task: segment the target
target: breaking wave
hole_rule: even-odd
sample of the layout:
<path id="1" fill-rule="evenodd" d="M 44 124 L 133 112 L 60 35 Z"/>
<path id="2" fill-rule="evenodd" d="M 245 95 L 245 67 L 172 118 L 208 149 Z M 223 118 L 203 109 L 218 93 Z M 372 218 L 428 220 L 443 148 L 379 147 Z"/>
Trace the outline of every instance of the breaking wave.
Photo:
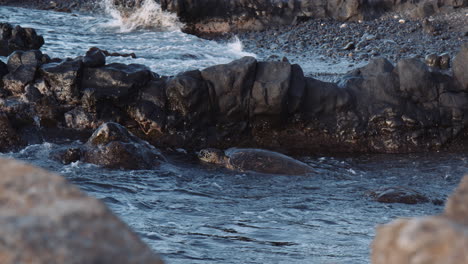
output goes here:
<path id="1" fill-rule="evenodd" d="M 175 14 L 163 11 L 160 5 L 153 0 L 145 0 L 140 4 L 131 8 L 118 6 L 114 2 L 114 0 L 102 0 L 101 5 L 106 14 L 110 15 L 114 19 L 104 26 L 119 28 L 120 32 L 128 32 L 141 29 L 148 29 L 164 31 L 179 31 L 183 25 Z"/>

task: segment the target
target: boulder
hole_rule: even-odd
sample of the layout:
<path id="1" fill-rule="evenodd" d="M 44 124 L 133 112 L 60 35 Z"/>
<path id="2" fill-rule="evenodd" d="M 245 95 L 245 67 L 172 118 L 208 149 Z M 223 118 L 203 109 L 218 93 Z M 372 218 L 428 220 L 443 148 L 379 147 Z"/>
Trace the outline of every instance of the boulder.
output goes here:
<path id="1" fill-rule="evenodd" d="M 291 80 L 291 65 L 287 62 L 272 61 L 268 62 L 258 62 L 254 84 L 251 91 L 250 108 L 250 116 L 276 116 L 287 113 L 288 92 Z"/>
<path id="2" fill-rule="evenodd" d="M 212 102 L 214 114 L 215 117 L 219 123 L 226 123 L 243 121 L 248 117 L 249 100 L 251 91 L 254 83 L 257 63 L 254 57 L 244 57 L 227 64 L 218 65 L 207 68 L 201 71 L 201 74 L 204 80 L 208 83 L 210 96 Z"/>
<path id="3" fill-rule="evenodd" d="M 148 143 L 138 138 L 129 132 L 122 126 L 116 123 L 109 122 L 101 125 L 92 135 L 88 140 L 83 151 L 83 161 L 114 169 L 149 169 L 158 166 L 165 159 L 159 151 Z"/>
<path id="4" fill-rule="evenodd" d="M 3 79 L 4 89 L 9 91 L 15 95 L 19 95 L 23 93 L 26 85 L 33 82 L 36 76 L 36 72 L 40 65 L 44 62 L 44 58 L 45 58 L 41 52 L 37 50 L 22 52 L 24 51 L 16 51 L 8 57 L 7 66 L 9 73 L 4 76 Z"/>
<path id="5" fill-rule="evenodd" d="M 452 65 L 454 76 L 454 77 L 457 81 L 459 83 L 460 89 L 464 91 L 468 91 L 468 67 L 467 63 L 468 59 L 468 42 L 465 42 L 462 46 L 460 52 L 458 53 L 453 61 Z"/>
<path id="6" fill-rule="evenodd" d="M 13 27 L 11 24 L 5 23 L 0 23 L 0 56 L 8 56 L 15 51 L 20 50 L 38 50 L 44 44 L 44 40 L 42 36 L 37 35 L 35 29 L 29 28 L 23 28 L 20 26 Z"/>
<path id="7" fill-rule="evenodd" d="M 173 119 L 176 122 L 170 125 L 173 126 L 178 126 L 182 124 L 184 128 L 187 125 L 200 125 L 210 120 L 211 120 L 211 106 L 208 89 L 206 84 L 199 70 L 193 70 L 195 71 L 190 71 L 179 74 L 167 81 L 166 91 L 168 106 L 169 109 L 178 116 Z"/>
<path id="8" fill-rule="evenodd" d="M 40 72 L 44 79 L 48 84 L 52 93 L 58 101 L 71 104 L 75 104 L 79 102 L 79 98 L 80 80 L 82 68 L 82 64 L 81 60 L 66 60 L 62 62 L 58 63 L 51 63 L 45 64 L 40 67 Z"/>
<path id="9" fill-rule="evenodd" d="M 105 65 L 106 61 L 106 56 L 99 48 L 93 47 L 86 52 L 86 53 L 82 60 L 84 67 L 101 67 Z"/>
<path id="10" fill-rule="evenodd" d="M 151 71 L 146 66 L 137 64 L 129 64 L 129 65 L 118 63 L 112 63 L 105 66 L 94 68 L 85 67 L 83 70 L 83 76 L 81 86 L 81 90 L 90 89 L 94 89 L 97 99 L 120 99 L 125 98 L 134 93 L 137 93 L 139 89 L 147 84 L 152 77 Z"/>
<path id="11" fill-rule="evenodd" d="M 69 183 L 62 177 L 16 161 L 1 159 L 0 164 L 0 236 L 0 257 L 2 264 L 25 263 L 45 264 L 50 263 L 65 263 L 76 264 L 83 263 L 122 264 L 127 263 L 162 264 L 161 259 L 130 230 L 128 226 L 116 217 L 102 202 L 88 196 Z"/>

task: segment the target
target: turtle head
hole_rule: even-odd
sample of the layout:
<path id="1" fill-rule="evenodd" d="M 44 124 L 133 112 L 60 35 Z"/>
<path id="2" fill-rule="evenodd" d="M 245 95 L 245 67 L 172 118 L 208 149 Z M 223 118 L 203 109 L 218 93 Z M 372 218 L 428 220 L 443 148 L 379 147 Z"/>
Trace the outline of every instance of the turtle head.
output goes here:
<path id="1" fill-rule="evenodd" d="M 225 160 L 225 157 L 224 152 L 218 149 L 210 148 L 206 149 L 204 149 L 200 150 L 197 154 L 199 159 L 202 161 L 209 163 L 220 164 L 224 164 Z"/>

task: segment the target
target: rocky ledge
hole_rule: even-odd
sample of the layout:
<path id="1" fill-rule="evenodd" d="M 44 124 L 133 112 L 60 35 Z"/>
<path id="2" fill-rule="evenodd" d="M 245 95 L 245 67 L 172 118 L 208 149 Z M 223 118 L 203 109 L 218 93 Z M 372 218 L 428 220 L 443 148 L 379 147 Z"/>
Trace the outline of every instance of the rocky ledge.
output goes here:
<path id="1" fill-rule="evenodd" d="M 25 263 L 61 263 L 78 264 L 87 263 L 118 264 L 136 263 L 145 264 L 162 264 L 161 259 L 154 253 L 121 221 L 101 202 L 84 194 L 62 177 L 28 165 L 11 160 L 0 159 L 0 237 L 0 259 L 2 264 Z"/>
<path id="2" fill-rule="evenodd" d="M 372 245 L 372 263 L 377 264 L 400 264 L 421 263 L 434 264 L 438 263 L 451 264 L 468 263 L 468 176 L 464 176 L 459 186 L 452 196 L 447 201 L 444 213 L 440 215 L 419 218 L 405 219 L 398 219 L 388 224 L 383 225 L 377 228 L 377 233 Z"/>
<path id="3" fill-rule="evenodd" d="M 105 65 L 105 53 L 93 47 L 85 56 L 71 59 L 52 59 L 38 50 L 16 51 L 10 55 L 1 75 L 2 83 L 0 94 L 1 150 L 6 151 L 46 139 L 80 138 L 86 140 L 98 127 L 107 122 L 115 122 L 126 128 L 137 137 L 147 141 L 156 148 L 183 148 L 187 149 L 245 147 L 265 148 L 291 154 L 327 152 L 365 152 L 398 153 L 441 149 L 445 147 L 463 147 L 468 121 L 468 72 L 466 64 L 468 60 L 468 44 L 465 43 L 449 68 L 448 58 L 436 58 L 427 62 L 430 66 L 417 59 L 402 59 L 395 65 L 383 58 L 374 59 L 368 65 L 350 72 L 337 83 L 325 82 L 304 76 L 300 66 L 284 61 L 259 61 L 249 56 L 226 64 L 181 73 L 174 76 L 160 76 L 142 65 L 113 63 Z"/>

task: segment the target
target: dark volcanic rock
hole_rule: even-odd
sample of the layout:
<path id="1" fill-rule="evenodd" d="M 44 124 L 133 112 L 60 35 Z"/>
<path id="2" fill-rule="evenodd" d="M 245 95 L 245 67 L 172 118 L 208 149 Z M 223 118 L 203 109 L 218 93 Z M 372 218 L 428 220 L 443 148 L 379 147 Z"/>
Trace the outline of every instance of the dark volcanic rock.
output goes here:
<path id="1" fill-rule="evenodd" d="M 58 161 L 66 165 L 80 160 L 81 158 L 82 152 L 80 148 L 68 148 L 64 149 L 60 149 L 49 154 L 50 158 Z"/>
<path id="2" fill-rule="evenodd" d="M 210 96 L 213 107 L 214 116 L 219 124 L 245 121 L 248 117 L 248 109 L 250 94 L 254 83 L 256 70 L 257 62 L 253 57 L 245 57 L 227 64 L 212 66 L 201 71 L 202 77 L 208 83 Z"/>
<path id="3" fill-rule="evenodd" d="M 8 59 L 7 66 L 9 73 L 3 77 L 4 88 L 9 91 L 15 95 L 22 94 L 26 85 L 33 82 L 36 76 L 37 70 L 44 61 L 44 57 L 40 51 L 36 50 L 22 52 L 24 51 L 17 51 L 12 54 Z"/>
<path id="4" fill-rule="evenodd" d="M 151 71 L 146 66 L 135 64 L 128 65 L 117 63 L 113 63 L 97 68 L 84 68 L 83 71 L 82 85 L 81 83 L 82 90 L 87 89 L 95 89 L 96 97 L 99 98 L 118 99 L 127 97 L 131 94 L 138 92 L 138 90 L 149 82 L 152 76 Z"/>
<path id="5" fill-rule="evenodd" d="M 250 105 L 250 115 L 253 116 L 261 115 L 272 116 L 280 116 L 287 112 L 287 107 L 288 91 L 290 83 L 291 73 L 291 65 L 286 62 L 259 62 L 257 65 L 257 70 L 255 79 L 251 94 Z"/>
<path id="6" fill-rule="evenodd" d="M 300 109 L 301 105 L 302 105 L 303 99 L 305 92 L 305 88 L 306 84 L 304 74 L 300 66 L 296 64 L 291 65 L 291 76 L 290 87 L 288 90 L 288 97 L 287 101 L 288 105 L 288 112 L 293 113 Z"/>
<path id="7" fill-rule="evenodd" d="M 179 74 L 167 81 L 166 92 L 169 108 L 176 116 L 172 120 L 171 127 L 177 127 L 184 128 L 188 126 L 198 126 L 211 121 L 211 106 L 208 89 L 206 83 L 198 69 L 193 71 L 190 71 Z"/>
<path id="8" fill-rule="evenodd" d="M 2 264 L 25 263 L 35 263 L 39 264 L 54 263 L 65 263 L 76 264 L 83 263 L 122 264 L 126 263 L 153 264 L 162 264 L 160 258 L 154 253 L 120 220 L 101 202 L 82 193 L 79 189 L 67 182 L 64 178 L 37 168 L 11 160 L 0 160 L 0 234 L 2 238 L 0 242 L 0 257 Z"/>
<path id="9" fill-rule="evenodd" d="M 4 152 L 9 151 L 21 145 L 21 141 L 17 131 L 13 128 L 8 118 L 4 113 L 0 113 L 0 152 Z"/>
<path id="10" fill-rule="evenodd" d="M 395 187 L 383 188 L 371 192 L 370 195 L 372 197 L 378 202 L 385 203 L 396 203 L 413 204 L 424 203 L 429 202 L 429 199 L 425 196 L 418 192 L 409 188 L 398 186 Z"/>
<path id="11" fill-rule="evenodd" d="M 86 110 L 81 107 L 77 107 L 65 113 L 64 115 L 66 127 L 75 129 L 80 130 L 91 129 L 95 129 L 99 126 L 101 122 L 99 121 L 98 121 L 96 113 L 86 111 Z"/>
<path id="12" fill-rule="evenodd" d="M 82 57 L 83 65 L 86 67 L 99 67 L 104 66 L 106 62 L 106 58 L 104 53 L 98 48 L 93 47 L 88 50 L 83 58 Z"/>
<path id="13" fill-rule="evenodd" d="M 415 59 L 405 59 L 401 60 L 397 63 L 396 70 L 398 74 L 400 82 L 400 91 L 402 92 L 403 96 L 413 100 L 415 102 L 421 103 L 433 101 L 437 99 L 438 93 L 437 89 L 431 79 L 431 76 L 429 70 L 425 64 L 419 60 Z"/>
<path id="14" fill-rule="evenodd" d="M 103 123 L 93 134 L 88 140 L 83 151 L 83 161 L 103 166 L 108 168 L 121 169 L 150 169 L 160 164 L 165 159 L 159 151 L 148 143 L 136 137 L 125 129 L 124 127 L 116 123 Z"/>
<path id="15" fill-rule="evenodd" d="M 44 40 L 42 36 L 38 36 L 35 30 L 31 28 L 23 28 L 20 26 L 13 27 L 13 26 L 7 23 L 0 23 L 0 56 L 7 56 L 17 50 L 38 50 L 44 44 Z"/>
<path id="16" fill-rule="evenodd" d="M 44 79 L 48 84 L 52 93 L 55 97 L 59 101 L 67 103 L 74 104 L 78 103 L 79 99 L 80 85 L 80 80 L 82 68 L 82 60 L 66 60 L 60 63 L 50 63 L 42 65 L 40 69 L 40 72 Z"/>

